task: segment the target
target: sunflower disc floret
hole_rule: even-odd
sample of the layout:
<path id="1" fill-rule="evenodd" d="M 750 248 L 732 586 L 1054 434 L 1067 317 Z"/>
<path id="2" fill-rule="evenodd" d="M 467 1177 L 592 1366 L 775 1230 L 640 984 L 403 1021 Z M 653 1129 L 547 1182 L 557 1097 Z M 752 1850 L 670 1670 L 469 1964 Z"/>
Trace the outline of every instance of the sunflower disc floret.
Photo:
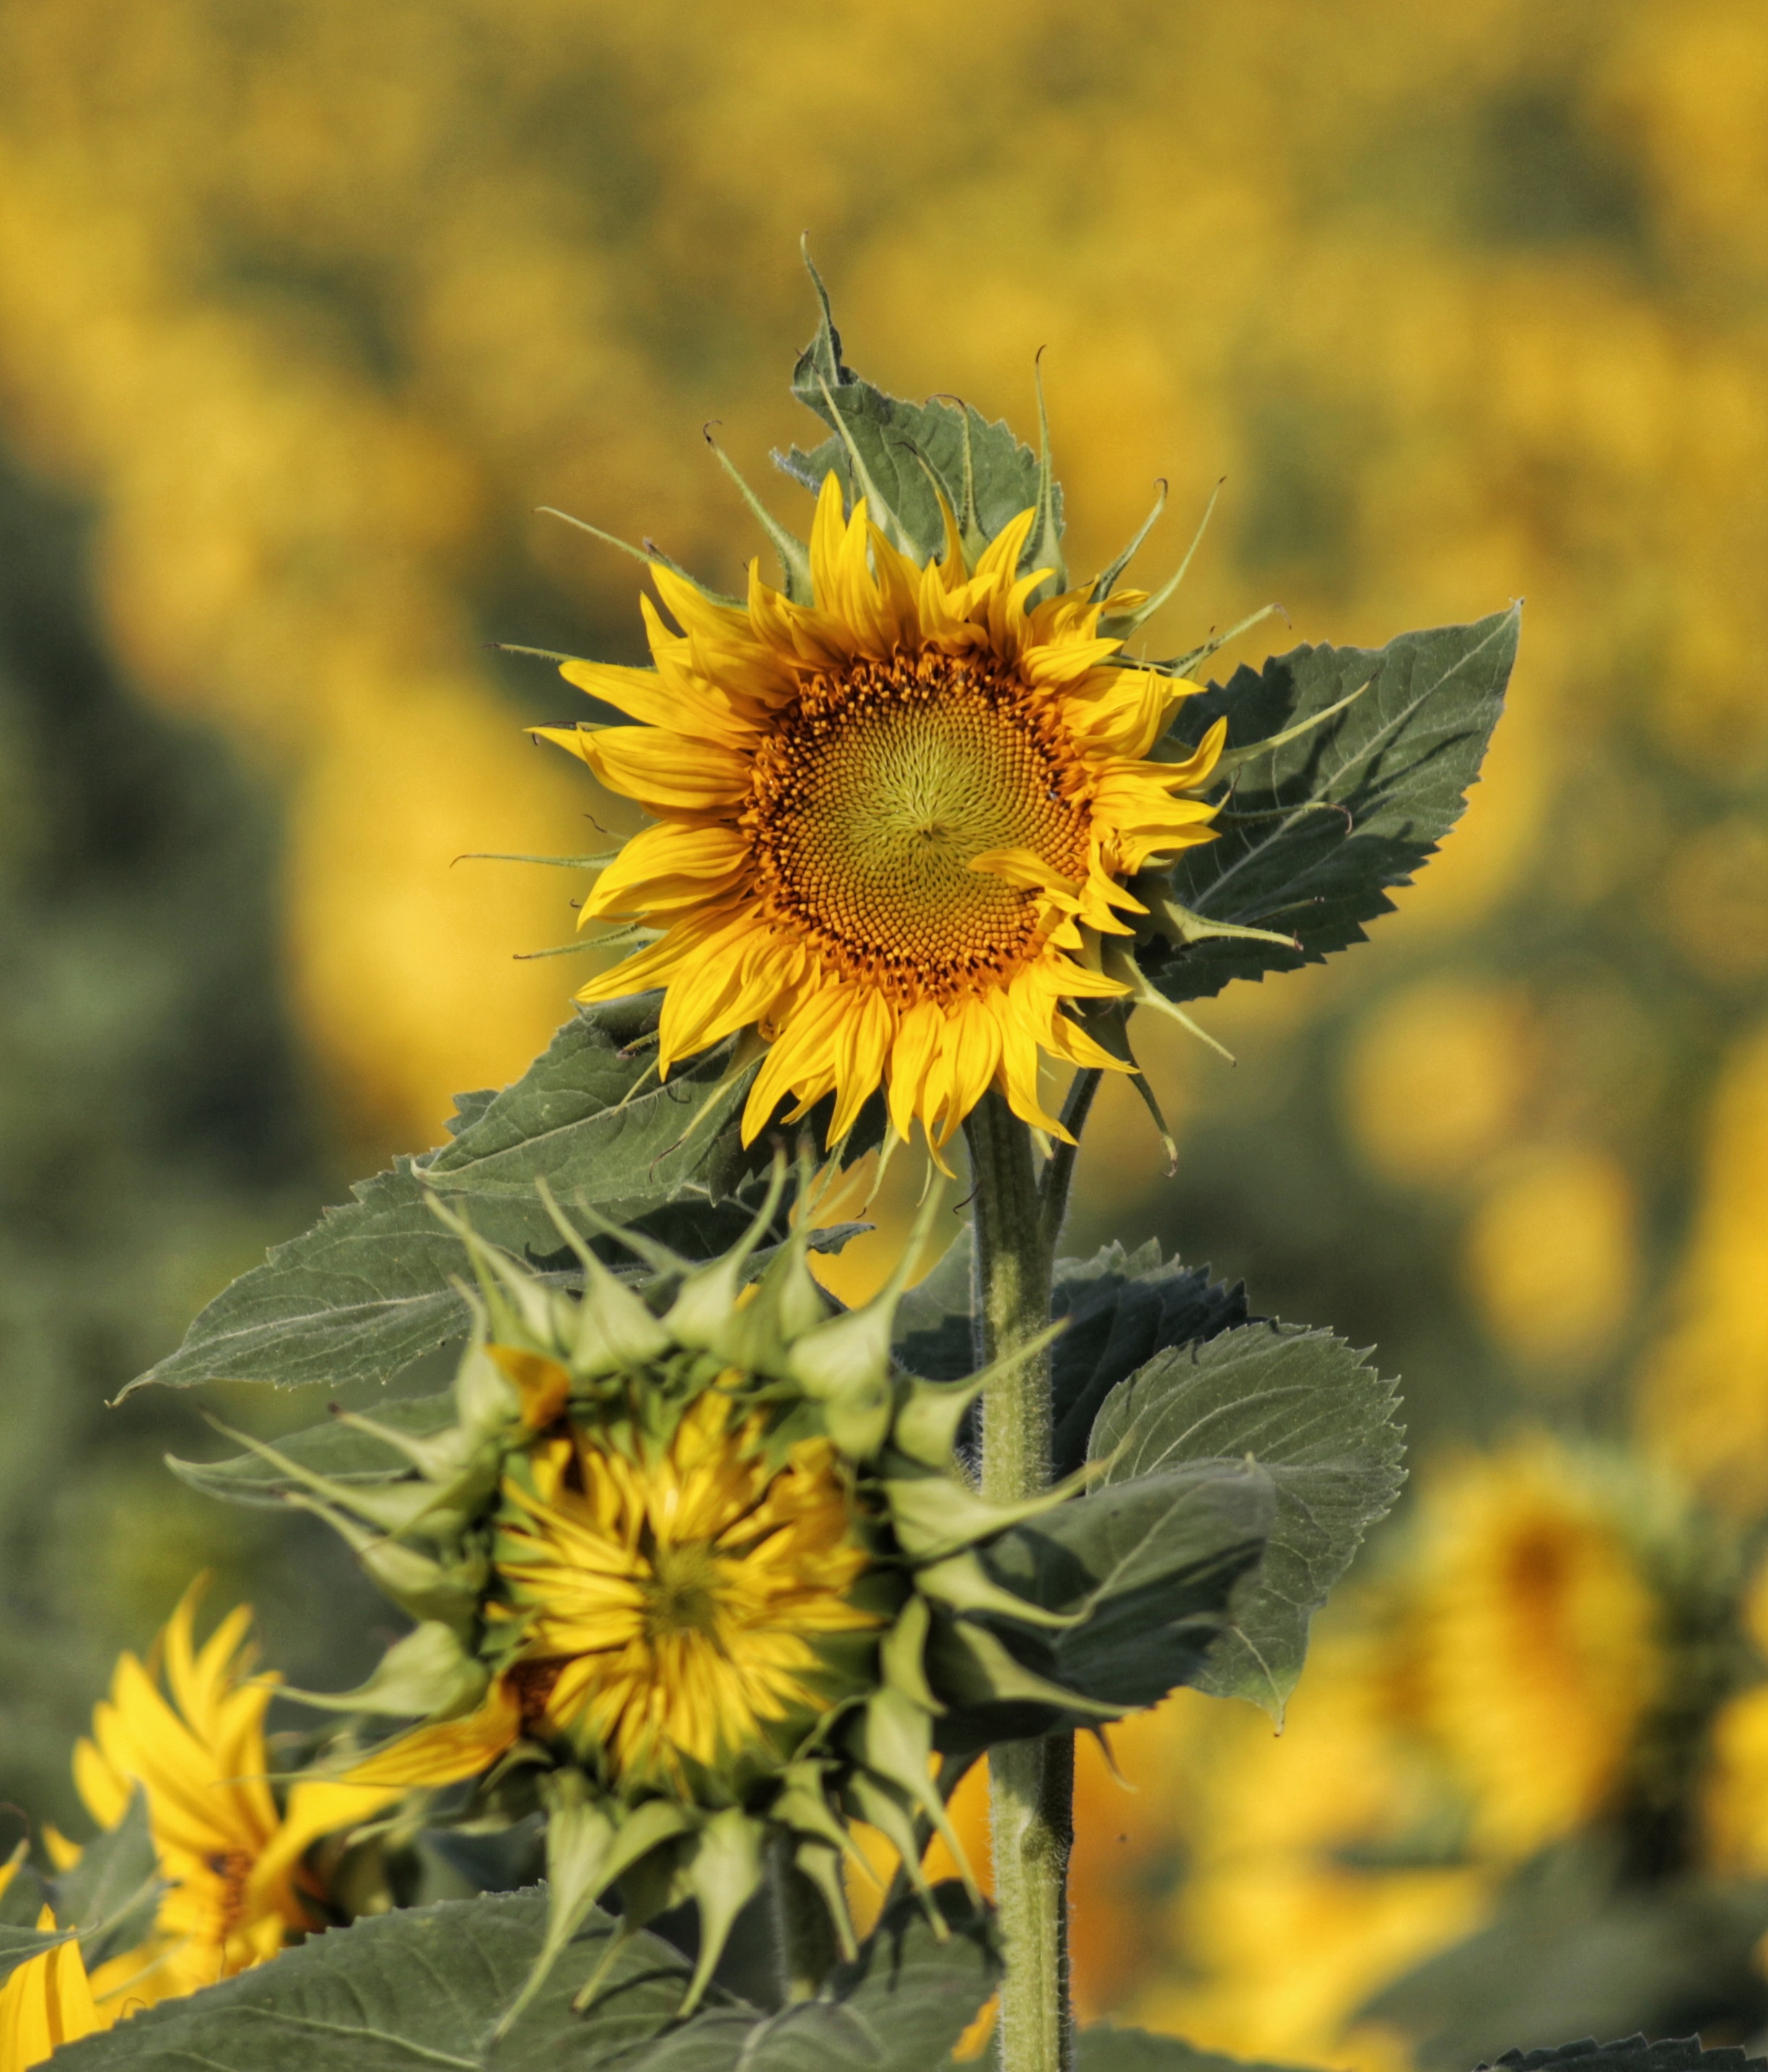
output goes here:
<path id="1" fill-rule="evenodd" d="M 888 1350 L 900 1279 L 865 1309 L 836 1314 L 809 1272 L 800 1231 L 749 1281 L 751 1257 L 778 1209 L 780 1171 L 760 1215 L 733 1252 L 694 1267 L 639 1239 L 650 1271 L 637 1285 L 620 1280 L 559 1215 L 583 1268 L 580 1295 L 551 1285 L 455 1222 L 478 1269 L 477 1330 L 455 1379 L 453 1425 L 427 1438 L 352 1417 L 409 1465 L 372 1484 L 334 1482 L 259 1447 L 356 1547 L 372 1576 L 419 1621 L 361 1690 L 327 1703 L 420 1720 L 336 1774 L 378 1804 L 391 1791 L 470 1785 L 469 1813 L 546 1808 L 553 1919 L 544 1966 L 602 1892 L 618 1883 L 628 1930 L 685 1899 L 698 1901 L 703 1940 L 690 1999 L 702 1992 L 736 1914 L 781 1858 L 822 1894 L 840 1947 L 855 1947 L 841 1874 L 855 1818 L 883 1830 L 925 1896 L 918 1862 L 931 1832 L 951 1833 L 930 1770 L 937 1722 L 951 1702 L 1040 1702 L 1086 1718 L 1108 1709 L 1024 1670 L 972 1614 L 1067 1624 L 995 1582 L 978 1555 L 993 1537 L 1066 1496 L 1061 1489 L 1012 1507 L 985 1503 L 958 1471 L 952 1448 L 963 1411 L 992 1375 L 938 1385 L 897 1371 Z"/>

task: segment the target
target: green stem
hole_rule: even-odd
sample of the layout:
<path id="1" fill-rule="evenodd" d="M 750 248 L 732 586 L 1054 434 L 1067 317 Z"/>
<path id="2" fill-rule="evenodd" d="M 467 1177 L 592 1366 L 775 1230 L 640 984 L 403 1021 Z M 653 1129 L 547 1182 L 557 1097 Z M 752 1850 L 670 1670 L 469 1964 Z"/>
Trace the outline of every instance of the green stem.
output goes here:
<path id="1" fill-rule="evenodd" d="M 814 1999 L 837 1961 L 839 1952 L 833 1925 L 822 1896 L 793 1861 L 790 1840 L 777 1836 L 771 1849 L 768 1869 L 782 2001 L 790 2005 Z"/>
<path id="2" fill-rule="evenodd" d="M 1003 2072 L 1070 2072 L 1073 2030 L 1069 2002 L 1066 1875 L 1072 1835 L 1073 1737 L 1066 1734 L 996 1745 L 990 1753 L 991 1814 L 996 1899 L 1006 1950 L 999 2045 Z M 975 1187 L 974 1230 L 978 1359 L 989 1363 L 1034 1336 L 1048 1324 L 1054 1248 L 1035 1172 L 1030 1133 L 992 1089 L 966 1124 Z M 995 1501 L 1012 1502 L 1046 1488 L 1051 1478 L 1052 1412 L 1049 1358 L 1029 1359 L 984 1391 L 982 1492 Z"/>

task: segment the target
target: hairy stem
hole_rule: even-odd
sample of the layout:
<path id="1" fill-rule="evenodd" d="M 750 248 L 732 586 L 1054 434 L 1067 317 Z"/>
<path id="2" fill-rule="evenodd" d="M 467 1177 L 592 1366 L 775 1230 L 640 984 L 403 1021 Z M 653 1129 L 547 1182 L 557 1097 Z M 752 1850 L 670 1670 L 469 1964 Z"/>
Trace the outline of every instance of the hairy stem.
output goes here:
<path id="1" fill-rule="evenodd" d="M 834 1926 L 822 1894 L 792 1860 L 792 1844 L 784 1838 L 777 1838 L 769 1853 L 768 1873 L 782 2000 L 789 2005 L 814 1999 L 837 1961 L 839 1954 Z"/>
<path id="2" fill-rule="evenodd" d="M 999 2046 L 1004 2072 L 1068 2072 L 1072 2061 L 1065 1880 L 1072 1836 L 1073 1740 L 1069 1734 L 997 1745 L 990 1753 L 991 1819 L 996 1895 L 1006 1951 Z M 1054 1242 L 1035 1174 L 1031 1136 L 996 1092 L 989 1092 L 966 1124 L 975 1185 L 975 1308 L 978 1359 L 990 1362 L 1035 1336 L 1049 1322 Z M 1052 1416 L 1048 1355 L 1026 1360 L 983 1393 L 982 1490 L 989 1498 L 1010 1503 L 1047 1487 L 1051 1474 Z"/>

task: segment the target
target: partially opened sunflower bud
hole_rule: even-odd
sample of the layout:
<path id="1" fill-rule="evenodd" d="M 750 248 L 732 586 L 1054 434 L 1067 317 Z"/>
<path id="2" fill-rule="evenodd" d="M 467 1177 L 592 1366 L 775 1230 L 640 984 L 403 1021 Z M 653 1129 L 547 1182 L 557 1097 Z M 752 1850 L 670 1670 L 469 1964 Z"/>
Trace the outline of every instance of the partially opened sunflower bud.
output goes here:
<path id="1" fill-rule="evenodd" d="M 983 1614 L 1045 1626 L 1065 1622 L 987 1579 L 975 1554 L 1016 1520 L 1063 1500 L 1061 1490 L 1008 1510 L 984 1501 L 957 1472 L 950 1439 L 975 1384 L 935 1385 L 896 1371 L 888 1356 L 895 1283 L 868 1309 L 836 1318 L 793 1254 L 746 1289 L 738 1269 L 773 1215 L 777 1188 L 742 1244 L 686 1278 L 668 1259 L 638 1290 L 591 1279 L 574 1299 L 469 1236 L 484 1284 L 498 1289 L 497 1330 L 465 1355 L 509 1383 L 482 1502 L 447 1541 L 385 1529 L 401 1492 L 422 1496 L 428 1468 L 459 1457 L 441 1435 L 402 1480 L 291 1490 L 346 1533 L 377 1581 L 427 1620 L 352 1701 L 362 1710 L 431 1704 L 424 1722 L 361 1758 L 336 1780 L 372 1792 L 495 1780 L 525 1778 L 550 1816 L 553 1916 L 544 1965 L 608 1886 L 619 1883 L 628 1931 L 665 1906 L 694 1900 L 702 1916 L 702 1957 L 688 1996 L 696 2000 L 769 1856 L 797 1864 L 829 1906 L 839 1947 L 854 1947 L 836 1865 L 851 1816 L 883 1817 L 911 1859 L 946 1820 L 928 1763 L 946 1699 L 933 1664 L 949 1656 L 973 1695 L 985 1652 L 962 1642 L 963 1623 Z M 609 1289 L 636 1309 L 620 1330 L 628 1363 L 610 1371 L 608 1330 L 579 1330 L 574 1311 L 606 1302 Z M 757 1367 L 728 1357 L 747 1342 L 770 1355 Z M 1074 1696 L 1075 1717 L 1103 1709 Z M 999 1696 L 1021 1695 L 1011 1672 Z"/>

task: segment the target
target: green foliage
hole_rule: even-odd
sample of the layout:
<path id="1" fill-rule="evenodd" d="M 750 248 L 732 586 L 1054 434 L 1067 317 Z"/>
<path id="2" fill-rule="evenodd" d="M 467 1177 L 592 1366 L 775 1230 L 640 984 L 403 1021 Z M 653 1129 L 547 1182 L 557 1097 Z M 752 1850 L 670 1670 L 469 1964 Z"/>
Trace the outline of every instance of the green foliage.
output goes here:
<path id="1" fill-rule="evenodd" d="M 1593 2037 L 1554 2048 L 1506 2051 L 1494 2062 L 1505 2072 L 1548 2072 L 1548 2068 L 1576 2068 L 1576 2072 L 1747 2072 L 1768 2063 L 1768 2059 L 1750 2055 L 1740 2045 L 1704 2049 L 1697 2035 L 1651 2041 L 1640 2033 L 1600 2045 Z M 1492 2067 L 1482 2063 L 1475 2072 L 1492 2072 Z"/>
<path id="2" fill-rule="evenodd" d="M 466 1266 L 460 1243 L 429 1207 L 427 1190 L 467 1215 L 487 1240 L 542 1260 L 558 1256 L 560 1240 L 534 1186 L 544 1178 L 563 1207 L 660 1232 L 692 1256 L 708 1256 L 731 1241 L 749 1219 L 740 1202 L 712 1201 L 713 1181 L 731 1149 L 717 1127 L 733 1113 L 741 1086 L 723 1084 L 727 1049 L 690 1062 L 660 1084 L 645 1036 L 654 1024 L 654 1003 L 615 1002 L 575 1016 L 521 1078 L 499 1093 L 465 1096 L 449 1144 L 356 1186 L 353 1202 L 328 1211 L 309 1232 L 273 1250 L 263 1265 L 241 1276 L 200 1314 L 179 1348 L 136 1381 L 184 1387 L 221 1379 L 290 1385 L 385 1382 L 429 1351 L 465 1337 L 469 1316 L 455 1284 Z"/>
<path id="3" fill-rule="evenodd" d="M 77 1930 L 89 1968 L 139 1942 L 150 1927 L 161 1890 L 158 1857 L 150 1827 L 148 1801 L 144 1790 L 138 1785 L 121 1819 L 85 1846 L 76 1864 L 47 1881 L 56 1918 Z"/>
<path id="4" fill-rule="evenodd" d="M 1367 1531 L 1391 1507 L 1403 1475 L 1395 1387 L 1366 1365 L 1365 1358 L 1324 1330 L 1267 1322 L 1240 1326 L 1207 1341 L 1161 1353 L 1110 1394 L 1091 1432 L 1090 1453 L 1103 1465 L 1107 1484 L 1128 1483 L 1184 1463 L 1252 1457 L 1271 1479 L 1276 1515 L 1256 1581 L 1214 1652 L 1199 1687 L 1216 1695 L 1245 1696 L 1280 1712 L 1301 1670 L 1310 1617 L 1346 1569 Z"/>
<path id="5" fill-rule="evenodd" d="M 1110 1390 L 1162 1349 L 1209 1338 L 1249 1319 L 1244 1288 L 1213 1282 L 1208 1269 L 1163 1262 L 1159 1246 L 1152 1240 L 1131 1253 L 1114 1241 L 1088 1260 L 1064 1259 L 1056 1261 L 1051 1314 L 1066 1326 L 1052 1350 L 1053 1470 L 1060 1478 L 1083 1465 L 1093 1421 Z M 930 1379 L 957 1381 L 974 1371 L 975 1359 L 971 1283 L 972 1254 L 967 1231 L 898 1308 L 894 1351 L 903 1366 Z"/>
<path id="6" fill-rule="evenodd" d="M 0 1918 L 0 1984 L 19 1966 L 47 1950 L 71 1939 L 74 1932 L 72 1929 L 40 1930 L 35 1926 L 35 1908 L 29 1925 Z M 34 1888 L 24 1887 L 20 1891 L 31 1890 L 35 1897 Z"/>
<path id="7" fill-rule="evenodd" d="M 610 1952 L 617 1924 L 598 1913 L 580 1930 L 538 1993 L 501 2039 L 492 2032 L 531 1970 L 546 1925 L 546 1897 L 531 1891 L 399 1911 L 328 1932 L 265 1966 L 188 1998 L 165 2003 L 57 2056 L 73 2072 L 205 2067 L 220 2072 L 398 2072 L 422 2066 L 556 2072 L 617 2061 L 628 2072 L 795 2072 L 848 2059 L 889 2072 L 919 2072 L 947 2054 L 991 1990 L 997 1969 L 985 1927 L 953 1886 L 939 1893 L 947 1934 L 939 1941 L 917 1909 L 897 1909 L 814 2002 L 772 2013 L 719 1992 L 688 2022 L 675 2019 L 692 1967 L 671 1945 L 640 1932 Z M 605 1961 L 608 1967 L 587 2010 L 576 2013 L 571 2003 Z"/>
<path id="8" fill-rule="evenodd" d="M 1245 1462 L 1205 1461 L 1155 1473 L 1082 1496 L 1004 1535 L 984 1557 L 990 1572 L 1016 1593 L 1076 1622 L 1056 1630 L 1004 1626 L 1016 1657 L 1051 1681 L 1119 1711 L 1155 1703 L 1177 1687 L 1201 1682 L 1220 1638 L 1238 1622 L 1248 1578 L 1264 1553 L 1276 1514 L 1273 1488 L 1262 1467 Z M 1010 1730 L 996 1719 L 991 1738 L 1003 1738 Z"/>
<path id="9" fill-rule="evenodd" d="M 0 1897 L 0 1983 L 21 1963 L 78 1936 L 88 1968 L 138 1942 L 151 1922 L 160 1888 L 144 1792 L 138 1786 L 122 1820 L 87 1846 L 77 1864 L 54 1878 L 43 1879 L 29 1865 L 19 1864 Z M 44 1902 L 50 1904 L 57 1927 L 39 1930 L 36 1921 Z"/>
<path id="10" fill-rule="evenodd" d="M 843 482 L 850 505 L 860 495 L 879 496 L 898 520 L 908 548 L 921 561 L 942 555 L 946 536 L 929 470 L 938 479 L 955 515 L 972 517 L 982 536 L 991 536 L 1022 512 L 1039 504 L 1040 472 L 1037 458 L 1003 421 L 988 422 L 971 405 L 933 400 L 919 405 L 887 395 L 847 368 L 826 294 L 817 282 L 823 313 L 818 332 L 794 367 L 792 393 L 830 426 L 832 436 L 809 453 L 795 447 L 775 459 L 784 471 L 814 492 L 832 470 Z M 1053 490 L 1057 527 L 1060 530 L 1061 491 Z"/>
<path id="11" fill-rule="evenodd" d="M 1280 745 L 1250 753 L 1238 767 L 1214 841 L 1185 852 L 1169 874 L 1172 898 L 1206 922 L 1293 932 L 1301 949 L 1242 938 L 1203 939 L 1138 956 L 1159 991 L 1176 1002 L 1214 995 L 1231 980 L 1293 969 L 1365 939 L 1363 924 L 1392 910 L 1388 889 L 1408 883 L 1460 816 L 1499 715 L 1518 642 L 1520 607 L 1469 624 L 1403 634 L 1379 651 L 1302 646 L 1184 704 L 1169 741 L 1175 754 L 1185 754 L 1218 717 L 1229 719 L 1229 758 L 1320 717 L 1360 690 L 1344 711 Z"/>

